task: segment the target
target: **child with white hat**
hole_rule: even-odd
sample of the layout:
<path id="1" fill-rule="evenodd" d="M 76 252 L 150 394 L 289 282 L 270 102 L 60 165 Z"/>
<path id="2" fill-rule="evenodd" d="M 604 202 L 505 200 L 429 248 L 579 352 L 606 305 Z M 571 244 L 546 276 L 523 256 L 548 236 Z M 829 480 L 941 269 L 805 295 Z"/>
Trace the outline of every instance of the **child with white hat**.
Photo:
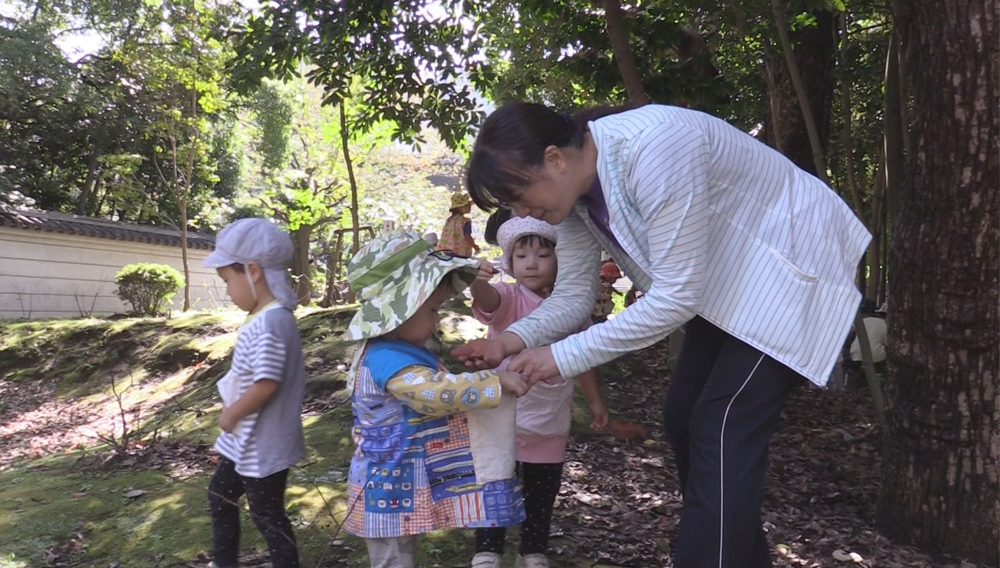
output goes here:
<path id="1" fill-rule="evenodd" d="M 539 382 L 517 400 L 516 425 L 516 457 L 524 490 L 526 518 L 520 529 L 520 546 L 515 568 L 546 568 L 548 564 L 546 553 L 554 500 L 559 490 L 571 423 L 571 404 L 575 382 L 581 386 L 593 418 L 592 428 L 601 429 L 607 425 L 609 416 L 598 391 L 596 374 L 592 370 L 576 377 L 576 381 L 556 377 L 548 382 Z M 516 279 L 516 284 L 490 284 L 491 266 L 483 261 L 478 279 L 472 284 L 473 312 L 480 321 L 488 325 L 488 338 L 500 335 L 511 324 L 535 310 L 552 291 L 556 280 L 557 266 L 555 252 L 557 228 L 539 219 L 514 217 L 503 223 L 497 231 L 497 242 L 503 251 L 503 268 Z M 499 568 L 505 540 L 505 528 L 482 528 L 476 531 L 476 553 L 472 563 L 473 568 Z M 506 361 L 499 368 L 505 369 Z"/>
<path id="2" fill-rule="evenodd" d="M 249 218 L 231 223 L 218 234 L 214 251 L 204 260 L 204 266 L 215 269 L 225 282 L 228 295 L 238 307 L 249 314 L 238 333 L 230 370 L 217 384 L 223 403 L 219 424 L 223 431 L 214 445 L 221 457 L 220 463 L 209 484 L 214 552 L 212 567 L 229 568 L 238 566 L 240 511 L 237 501 L 246 493 L 252 519 L 264 536 L 274 568 L 292 568 L 300 566 L 296 541 L 284 507 L 284 496 L 289 468 L 303 457 L 305 448 L 301 417 L 305 375 L 301 345 L 293 310 L 296 303 L 288 271 L 292 260 L 293 244 L 286 233 L 265 219 Z"/>
<path id="3" fill-rule="evenodd" d="M 524 520 L 521 489 L 514 472 L 514 397 L 528 390 L 524 378 L 517 374 L 482 371 L 452 374 L 443 369 L 437 357 L 423 347 L 437 328 L 439 307 L 444 300 L 465 288 L 477 275 L 479 262 L 444 251 L 432 252 L 430 244 L 415 233 L 400 231 L 379 235 L 357 253 L 348 266 L 348 282 L 362 303 L 348 330 L 349 339 L 360 340 L 348 379 L 354 414 L 353 438 L 356 446 L 348 478 L 348 508 L 345 531 L 365 539 L 373 568 L 405 568 L 413 566 L 416 536 L 440 528 L 506 527 Z"/>

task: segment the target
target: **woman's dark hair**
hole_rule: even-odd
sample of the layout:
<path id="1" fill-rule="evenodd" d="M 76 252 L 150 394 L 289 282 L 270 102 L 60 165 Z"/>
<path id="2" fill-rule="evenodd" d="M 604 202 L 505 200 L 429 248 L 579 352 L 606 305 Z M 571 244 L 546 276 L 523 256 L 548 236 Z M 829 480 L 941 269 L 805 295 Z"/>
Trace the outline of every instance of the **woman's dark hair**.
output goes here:
<path id="1" fill-rule="evenodd" d="M 522 188 L 531 182 L 531 170 L 542 165 L 545 149 L 550 146 L 565 147 L 582 147 L 589 121 L 634 108 L 604 106 L 581 110 L 571 115 L 559 113 L 546 106 L 532 103 L 516 102 L 502 106 L 487 117 L 478 135 L 468 162 L 466 178 L 468 192 L 477 205 L 486 211 L 515 201 Z"/>
<path id="2" fill-rule="evenodd" d="M 546 248 L 555 249 L 556 245 L 551 240 L 536 234 L 528 234 L 520 237 L 516 240 L 513 249 L 514 249 L 524 246 L 533 246 L 536 242 L 540 246 Z"/>
<path id="3" fill-rule="evenodd" d="M 503 207 L 499 207 L 488 218 L 485 229 L 485 241 L 490 244 L 496 246 L 498 245 L 497 234 L 500 226 L 512 217 L 512 210 Z"/>

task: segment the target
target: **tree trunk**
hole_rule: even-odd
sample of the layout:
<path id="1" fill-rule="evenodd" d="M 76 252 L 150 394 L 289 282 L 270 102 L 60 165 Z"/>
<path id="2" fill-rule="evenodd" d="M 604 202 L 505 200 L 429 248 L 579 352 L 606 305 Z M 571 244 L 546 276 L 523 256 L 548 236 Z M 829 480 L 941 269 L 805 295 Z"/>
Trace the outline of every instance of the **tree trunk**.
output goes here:
<path id="1" fill-rule="evenodd" d="M 913 58 L 910 64 L 915 103 L 911 117 L 914 149 L 893 229 L 890 282 L 888 413 L 877 527 L 888 537 L 932 551 L 950 554 L 978 563 L 1000 564 L 1000 400 L 997 374 L 1000 370 L 1000 277 L 1000 103 L 997 0 L 909 0 L 908 5 L 912 26 Z"/>
<path id="2" fill-rule="evenodd" d="M 296 296 L 298 305 L 306 305 L 310 302 L 312 293 L 311 278 L 311 266 L 309 258 L 311 239 L 314 226 L 303 224 L 292 232 L 295 249 L 293 264 L 293 272 L 296 282 Z"/>
<path id="3" fill-rule="evenodd" d="M 349 149 L 349 137 L 348 126 L 346 116 L 346 101 L 340 100 L 340 119 L 342 146 L 343 153 L 348 173 L 351 192 L 351 207 L 350 207 L 352 222 L 352 256 L 358 252 L 359 246 L 359 221 L 358 198 L 358 190 Z M 348 302 L 354 302 L 354 294 L 352 290 L 348 291 Z"/>
<path id="4" fill-rule="evenodd" d="M 904 151 L 902 127 L 902 119 L 900 107 L 899 70 L 899 34 L 894 30 L 890 38 L 890 44 L 887 54 L 885 72 L 884 105 L 883 112 L 886 190 L 890 223 L 892 223 L 897 212 L 904 164 Z"/>
<path id="5" fill-rule="evenodd" d="M 795 90 L 808 135 L 809 143 L 817 176 L 826 184 L 831 185 L 827 175 L 825 153 L 805 86 L 796 63 L 784 16 L 782 0 L 771 0 L 772 9 L 782 46 L 786 56 L 787 69 Z M 884 410 L 880 379 L 875 372 L 867 331 L 863 324 L 863 319 L 859 312 L 855 317 L 854 325 L 856 333 L 861 344 L 862 365 L 872 396 L 875 411 L 880 423 L 884 424 Z"/>
<path id="6" fill-rule="evenodd" d="M 185 177 L 183 190 L 178 199 L 180 218 L 180 226 L 183 272 L 185 281 L 184 288 L 184 294 L 183 311 L 188 311 L 190 307 L 190 275 L 188 259 L 187 218 L 187 203 L 193 181 L 194 161 L 198 150 L 199 130 L 197 119 L 198 97 L 197 89 L 192 89 L 191 94 L 191 107 L 192 133 L 187 163 L 187 169 Z"/>
<path id="7" fill-rule="evenodd" d="M 883 278 L 882 268 L 885 257 L 882 253 L 882 244 L 885 231 L 884 221 L 885 217 L 885 178 L 884 173 L 885 165 L 884 156 L 879 151 L 879 161 L 880 165 L 873 183 L 872 197 L 870 202 L 871 220 L 869 227 L 872 234 L 872 240 L 869 245 L 868 254 L 870 273 L 865 292 L 865 297 L 877 301 Z"/>
<path id="8" fill-rule="evenodd" d="M 630 102 L 639 105 L 648 103 L 649 99 L 643 87 L 630 44 L 630 33 L 624 21 L 620 0 L 601 0 L 605 13 L 606 26 L 613 53 L 628 94 Z"/>
<path id="9" fill-rule="evenodd" d="M 888 286 L 889 260 L 890 240 L 889 236 L 887 207 L 885 201 L 884 191 L 883 189 L 881 213 L 881 240 L 882 252 L 881 257 L 884 261 L 878 293 L 879 305 L 887 305 L 888 301 Z"/>
<path id="10" fill-rule="evenodd" d="M 340 267 L 340 261 L 342 253 L 343 236 L 343 232 L 338 230 L 336 233 L 337 237 L 331 251 L 328 244 L 327 277 L 327 286 L 323 302 L 323 307 L 330 307 L 334 305 L 341 299 L 337 294 L 336 289 L 338 282 Z"/>
<path id="11" fill-rule="evenodd" d="M 843 127 L 842 132 L 842 142 L 844 146 L 846 178 L 854 206 L 856 215 L 871 229 L 872 225 L 866 223 L 862 197 L 857 182 L 853 155 L 854 151 L 853 144 L 851 104 L 850 91 L 851 85 L 849 76 L 845 73 L 841 81 L 841 107 Z M 842 15 L 841 64 L 846 70 L 849 45 L 849 26 L 848 15 L 845 11 Z M 875 258 L 876 265 L 878 258 L 876 253 Z M 872 252 L 869 248 L 869 257 Z"/>
<path id="12" fill-rule="evenodd" d="M 826 172 L 825 157 L 825 140 L 820 137 L 818 126 L 812 111 L 812 104 L 796 59 L 783 11 L 783 0 L 770 0 L 781 44 L 785 57 L 790 78 L 798 100 L 812 156 L 814 174 L 829 185 L 830 181 Z"/>
<path id="13" fill-rule="evenodd" d="M 78 197 L 75 210 L 76 214 L 81 215 L 87 215 L 87 207 L 97 179 L 97 161 L 98 155 L 96 145 L 93 145 L 90 153 L 88 157 L 88 169 L 84 184 Z"/>
<path id="14" fill-rule="evenodd" d="M 775 71 L 775 61 L 770 48 L 770 39 L 766 37 L 758 37 L 762 50 L 762 63 L 758 66 L 765 83 L 768 100 L 768 108 L 770 131 L 765 129 L 764 137 L 769 139 L 775 149 L 781 154 L 785 154 L 779 117 L 781 113 Z M 753 51 L 749 45 L 750 35 L 746 27 L 746 18 L 737 1 L 730 5 L 736 17 L 735 23 L 737 30 L 747 44 L 748 51 Z"/>
<path id="15" fill-rule="evenodd" d="M 903 4 L 902 0 L 892 0 L 893 29 L 899 33 L 900 42 L 898 62 L 900 112 L 903 139 L 904 153 L 907 157 L 912 156 L 912 137 L 910 133 L 909 104 L 910 99 L 908 78 L 909 62 L 913 49 L 912 35 L 907 11 Z"/>
<path id="16" fill-rule="evenodd" d="M 813 13 L 817 23 L 788 34 L 788 39 L 794 47 L 794 58 L 801 73 L 801 79 L 814 119 L 821 147 L 825 153 L 829 137 L 835 90 L 833 73 L 837 57 L 837 17 L 831 12 L 822 10 Z M 805 121 L 801 113 L 789 111 L 799 106 L 798 97 L 787 65 L 782 65 L 780 52 L 774 59 L 774 77 L 775 87 L 770 95 L 774 99 L 766 110 L 767 116 L 764 140 L 778 149 L 799 167 L 817 176 Z M 775 127 L 775 120 L 781 126 Z"/>

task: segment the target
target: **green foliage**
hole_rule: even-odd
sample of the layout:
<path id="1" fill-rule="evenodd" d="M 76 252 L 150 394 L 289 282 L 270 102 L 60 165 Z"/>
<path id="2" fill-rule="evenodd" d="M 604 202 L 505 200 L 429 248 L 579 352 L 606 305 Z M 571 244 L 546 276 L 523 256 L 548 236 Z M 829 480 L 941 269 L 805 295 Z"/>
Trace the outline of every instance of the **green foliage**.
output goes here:
<path id="1" fill-rule="evenodd" d="M 276 85 L 270 82 L 264 82 L 259 87 L 251 102 L 251 107 L 254 111 L 256 116 L 256 124 L 259 131 L 259 136 L 257 142 L 257 151 L 262 155 L 262 168 L 266 171 L 272 171 L 281 169 L 286 165 L 293 115 L 291 105 L 282 96 Z"/>
<path id="2" fill-rule="evenodd" d="M 265 2 L 259 13 L 251 16 L 236 46 L 236 57 L 231 68 L 234 83 L 242 93 L 253 92 L 266 77 L 286 81 L 298 76 L 300 62 L 307 62 L 309 80 L 325 89 L 325 103 L 335 104 L 353 97 L 354 82 L 360 80 L 363 86 L 359 99 L 363 103 L 354 118 L 354 125 L 363 133 L 380 122 L 389 121 L 395 126 L 394 137 L 405 142 L 420 141 L 420 133 L 425 122 L 434 128 L 451 147 L 459 147 L 482 116 L 477 100 L 463 76 L 471 57 L 480 50 L 481 39 L 465 30 L 466 18 L 478 14 L 475 3 L 452 0 L 441 1 L 417 0 L 329 2 L 325 0 L 296 0 L 287 2 Z"/>
<path id="3" fill-rule="evenodd" d="M 621 103 L 627 98 L 619 70 L 613 55 L 602 10 L 595 10 L 591 0 L 527 1 L 495 0 L 479 12 L 479 32 L 487 38 L 484 44 L 485 61 L 470 68 L 470 76 L 476 87 L 496 101 L 529 100 L 548 103 L 566 109 L 597 104 Z M 735 88 L 717 69 L 710 46 L 711 9 L 691 6 L 687 3 L 643 2 L 624 11 L 626 23 L 633 35 L 631 44 L 645 91 L 654 102 L 691 106 L 725 116 Z"/>
<path id="4" fill-rule="evenodd" d="M 169 139 L 173 135 L 180 164 L 178 180 L 189 189 L 186 205 L 192 218 L 213 204 L 213 198 L 230 196 L 239 182 L 226 152 L 227 138 L 214 136 L 216 122 L 228 123 L 221 69 L 229 54 L 219 34 L 233 22 L 234 8 L 230 3 L 187 0 L 97 0 L 93 2 L 26 2 L 22 11 L 0 18 L 0 100 L 0 176 L 4 185 L 35 199 L 40 208 L 146 223 L 177 226 L 181 201 L 175 194 L 174 158 Z M 79 54 L 59 49 L 80 34 L 101 38 L 93 52 Z M 197 157 L 189 179 L 185 180 L 188 155 Z M 196 119 L 191 106 L 191 91 L 196 92 Z"/>
<path id="5" fill-rule="evenodd" d="M 179 271 L 168 265 L 148 263 L 139 263 L 124 266 L 115 276 L 115 281 L 118 286 L 116 293 L 122 300 L 131 304 L 133 315 L 154 317 L 166 313 L 169 301 L 184 284 L 184 278 Z"/>

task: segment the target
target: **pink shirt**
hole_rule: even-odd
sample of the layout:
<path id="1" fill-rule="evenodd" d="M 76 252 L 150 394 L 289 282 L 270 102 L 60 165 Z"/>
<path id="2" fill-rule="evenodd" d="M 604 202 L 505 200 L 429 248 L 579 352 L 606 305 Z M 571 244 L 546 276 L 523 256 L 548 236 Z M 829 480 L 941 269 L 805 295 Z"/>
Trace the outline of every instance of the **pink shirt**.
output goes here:
<path id="1" fill-rule="evenodd" d="M 516 460 L 529 463 L 561 463 L 565 461 L 565 450 L 568 442 L 574 381 L 570 379 L 560 383 L 538 383 L 526 394 L 517 400 L 517 433 Z M 488 326 L 488 338 L 492 338 L 504 332 L 508 326 L 535 310 L 542 302 L 542 298 L 522 285 L 501 283 L 492 286 L 500 294 L 500 305 L 492 312 L 485 312 L 477 301 L 473 301 L 472 310 L 477 319 Z M 506 360 L 501 364 L 500 369 L 506 369 Z"/>

